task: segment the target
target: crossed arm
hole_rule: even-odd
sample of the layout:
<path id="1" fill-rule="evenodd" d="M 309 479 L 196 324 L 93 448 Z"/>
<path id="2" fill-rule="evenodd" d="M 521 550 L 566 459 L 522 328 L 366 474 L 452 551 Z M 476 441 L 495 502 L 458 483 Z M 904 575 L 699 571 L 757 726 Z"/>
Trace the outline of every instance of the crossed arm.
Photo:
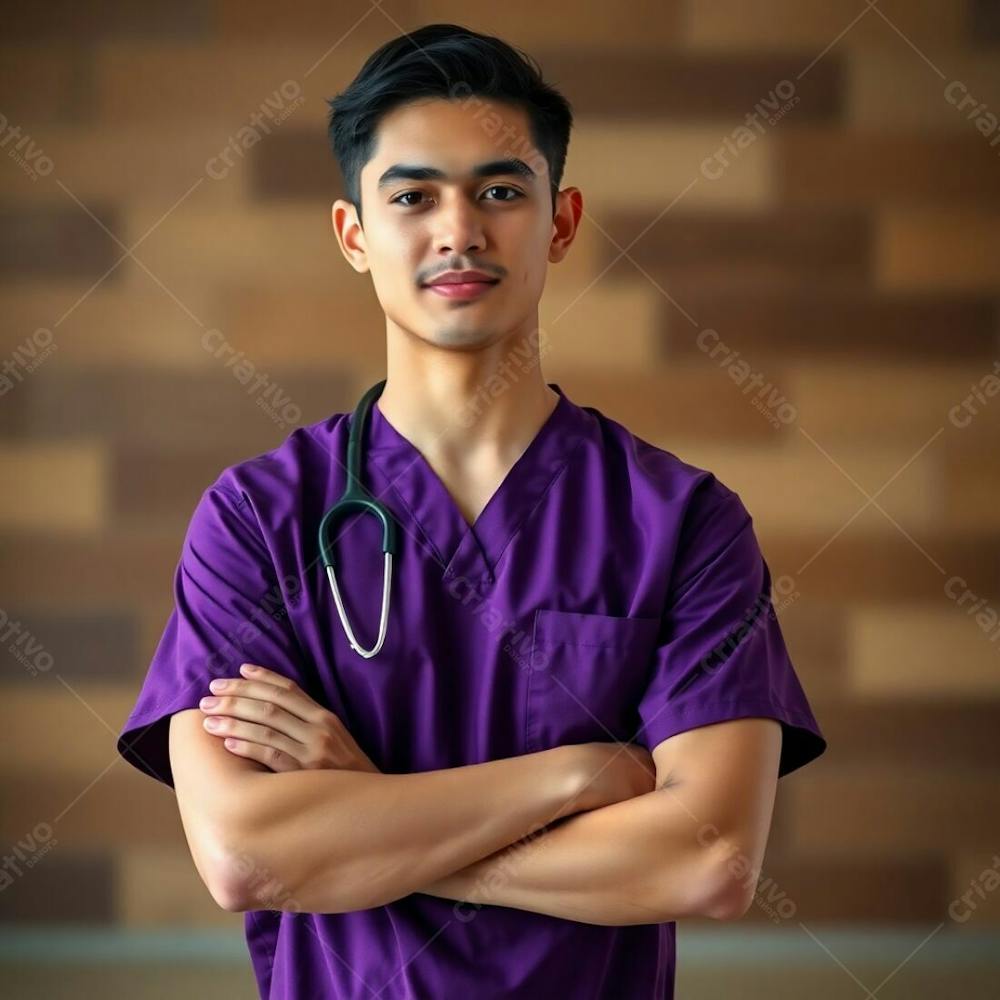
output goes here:
<path id="1" fill-rule="evenodd" d="M 466 910 L 482 904 L 503 905 L 590 923 L 613 925 L 660 922 L 694 915 L 733 920 L 745 914 L 752 901 L 766 845 L 774 802 L 781 741 L 780 726 L 774 719 L 746 718 L 693 729 L 664 741 L 652 751 L 657 774 L 655 791 L 573 816 L 537 839 L 496 853 L 432 883 L 420 891 L 461 901 Z"/>
<path id="2" fill-rule="evenodd" d="M 590 923 L 612 925 L 660 922 L 695 915 L 731 920 L 748 909 L 764 852 L 774 800 L 781 733 L 775 719 L 747 718 L 697 728 L 665 740 L 652 752 L 657 774 L 654 790 L 611 801 L 594 793 L 602 766 L 615 768 L 614 756 L 626 751 L 609 743 L 610 756 L 595 759 L 591 743 L 468 766 L 413 774 L 386 774 L 344 770 L 297 770 L 274 774 L 255 762 L 232 755 L 203 728 L 199 710 L 178 713 L 170 722 L 171 760 L 183 825 L 198 870 L 219 905 L 231 910 L 274 908 L 316 912 L 341 912 L 381 905 L 416 891 L 456 900 L 459 907 L 503 905 Z"/>

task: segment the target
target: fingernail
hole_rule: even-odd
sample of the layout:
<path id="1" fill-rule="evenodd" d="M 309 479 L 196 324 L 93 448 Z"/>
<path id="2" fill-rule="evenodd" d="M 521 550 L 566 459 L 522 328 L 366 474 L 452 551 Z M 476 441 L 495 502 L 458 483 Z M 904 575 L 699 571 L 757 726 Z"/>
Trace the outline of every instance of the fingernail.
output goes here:
<path id="1" fill-rule="evenodd" d="M 206 697 L 202 699 L 201 698 L 200 707 L 205 708 L 210 708 L 214 707 L 219 704 L 219 699 L 214 697 Z"/>
<path id="2" fill-rule="evenodd" d="M 213 691 L 217 691 L 224 690 L 227 685 L 227 681 L 223 679 L 215 679 L 210 682 L 210 689 Z"/>
<path id="3" fill-rule="evenodd" d="M 219 725 L 221 720 L 217 717 L 210 717 L 205 720 L 205 725 L 209 728 L 215 728 Z"/>

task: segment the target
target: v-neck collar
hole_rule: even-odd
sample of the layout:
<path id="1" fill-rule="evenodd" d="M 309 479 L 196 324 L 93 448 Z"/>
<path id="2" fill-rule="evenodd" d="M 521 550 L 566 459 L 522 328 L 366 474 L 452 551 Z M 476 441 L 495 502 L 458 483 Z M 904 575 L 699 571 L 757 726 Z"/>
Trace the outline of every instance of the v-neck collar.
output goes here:
<path id="1" fill-rule="evenodd" d="M 424 455 L 386 419 L 376 403 L 371 407 L 365 438 L 365 460 L 382 474 L 387 484 L 376 493 L 400 521 L 404 530 L 413 530 L 414 521 L 440 565 L 444 582 L 460 579 L 480 591 L 495 583 L 495 570 L 504 551 L 574 453 L 592 419 L 586 411 L 572 402 L 557 383 L 546 383 L 560 396 L 555 406 L 470 527 L 454 499 Z"/>

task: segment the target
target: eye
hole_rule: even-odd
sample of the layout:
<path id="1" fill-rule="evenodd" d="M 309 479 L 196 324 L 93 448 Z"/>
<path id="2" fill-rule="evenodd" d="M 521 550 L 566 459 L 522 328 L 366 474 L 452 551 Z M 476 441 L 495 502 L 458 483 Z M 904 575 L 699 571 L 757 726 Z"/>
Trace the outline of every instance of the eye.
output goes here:
<path id="1" fill-rule="evenodd" d="M 513 196 L 508 198 L 491 198 L 487 200 L 495 200 L 503 202 L 512 201 L 525 196 L 516 189 L 506 185 L 493 185 L 484 190 L 488 191 L 503 191 L 507 192 Z M 414 207 L 418 202 L 404 202 L 404 199 L 412 197 L 422 196 L 422 192 L 418 191 L 408 191 L 401 194 L 390 200 L 390 204 L 400 203 L 407 207 Z"/>
<path id="2" fill-rule="evenodd" d="M 487 189 L 487 191 L 506 191 L 515 196 L 511 198 L 491 199 L 489 200 L 512 201 L 524 196 L 518 190 L 506 185 L 494 185 Z"/>
<path id="3" fill-rule="evenodd" d="M 390 204 L 398 203 L 405 204 L 409 207 L 413 204 L 411 203 L 404 203 L 402 199 L 409 197 L 422 194 L 418 191 L 408 191 L 390 200 Z"/>

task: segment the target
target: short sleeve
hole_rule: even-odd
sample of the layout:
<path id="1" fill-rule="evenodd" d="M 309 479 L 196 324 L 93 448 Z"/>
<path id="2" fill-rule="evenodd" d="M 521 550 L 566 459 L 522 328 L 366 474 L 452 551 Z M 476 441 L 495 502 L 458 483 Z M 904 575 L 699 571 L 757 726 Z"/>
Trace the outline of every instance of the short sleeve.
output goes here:
<path id="1" fill-rule="evenodd" d="M 793 771 L 821 755 L 827 746 L 791 663 L 772 601 L 770 572 L 756 539 L 751 517 L 737 495 L 711 476 L 704 490 L 696 491 L 681 528 L 669 593 L 649 678 L 639 704 L 641 727 L 636 741 L 650 750 L 670 736 L 708 724 L 746 717 L 770 717 L 780 722 L 783 735 L 778 777 Z"/>
<path id="2" fill-rule="evenodd" d="M 174 788 L 168 749 L 169 717 L 176 712 L 198 707 L 201 698 L 210 693 L 208 683 L 215 677 L 238 677 L 241 662 L 256 662 L 293 679 L 305 689 L 303 656 L 289 621 L 283 593 L 254 511 L 245 496 L 217 483 L 204 491 L 190 519 L 173 579 L 174 605 L 145 677 L 137 701 L 118 738 L 117 751 L 134 767 Z"/>

